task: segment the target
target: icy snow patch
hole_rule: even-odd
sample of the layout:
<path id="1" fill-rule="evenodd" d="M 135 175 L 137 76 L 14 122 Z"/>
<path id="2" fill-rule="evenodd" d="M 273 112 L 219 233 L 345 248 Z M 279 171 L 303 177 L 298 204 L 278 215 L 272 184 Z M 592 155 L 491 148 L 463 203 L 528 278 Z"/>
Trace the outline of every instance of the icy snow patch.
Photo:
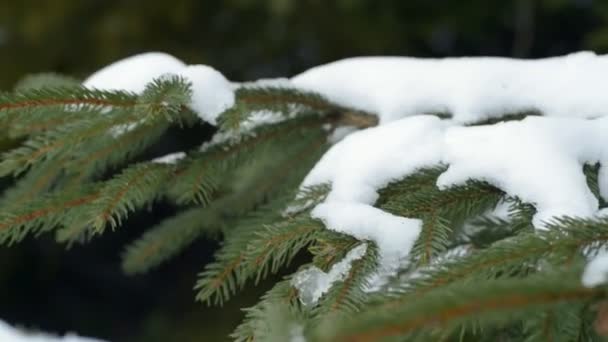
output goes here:
<path id="1" fill-rule="evenodd" d="M 297 273 L 291 281 L 292 285 L 299 291 L 299 298 L 302 303 L 307 306 L 314 305 L 320 299 L 322 295 L 326 293 L 335 282 L 344 279 L 350 270 L 352 262 L 363 257 L 367 249 L 367 244 L 362 244 L 350 250 L 343 259 L 332 266 L 329 272 L 324 272 L 320 269 L 314 266 L 308 268 Z"/>
<path id="2" fill-rule="evenodd" d="M 608 85 L 608 56 L 598 56 L 591 52 L 580 52 L 564 56 L 533 60 L 522 60 L 492 57 L 470 57 L 435 59 L 423 59 L 403 57 L 363 57 L 346 59 L 313 68 L 292 78 L 291 82 L 299 88 L 320 93 L 336 103 L 378 114 L 382 123 L 421 113 L 450 112 L 456 121 L 468 123 L 505 114 L 536 110 L 546 115 L 592 118 L 608 114 L 608 98 L 604 92 Z"/>
<path id="3" fill-rule="evenodd" d="M 39 333 L 32 334 L 23 332 L 14 328 L 2 321 L 0 321 L 0 341 L 5 342 L 103 342 L 103 341 L 96 339 L 81 337 L 72 334 L 68 334 L 63 337 L 59 337 L 47 334 Z"/>
<path id="4" fill-rule="evenodd" d="M 203 65 L 187 65 L 173 56 L 158 52 L 151 52 L 137 55 L 123 59 L 104 68 L 90 76 L 83 84 L 86 88 L 105 90 L 121 90 L 141 94 L 149 82 L 166 75 L 179 75 L 192 84 L 192 97 L 189 106 L 203 120 L 215 125 L 218 115 L 235 104 L 234 86 L 221 73 L 209 66 Z"/>

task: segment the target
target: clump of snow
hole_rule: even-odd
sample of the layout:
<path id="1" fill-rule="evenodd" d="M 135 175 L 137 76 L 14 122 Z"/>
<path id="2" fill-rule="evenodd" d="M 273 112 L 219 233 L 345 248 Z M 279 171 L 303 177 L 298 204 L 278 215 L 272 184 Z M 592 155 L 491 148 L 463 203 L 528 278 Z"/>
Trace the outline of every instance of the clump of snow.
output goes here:
<path id="1" fill-rule="evenodd" d="M 133 56 L 120 60 L 109 65 L 96 72 L 87 78 L 83 83 L 84 87 L 105 90 L 121 90 L 136 93 L 140 93 L 144 91 L 148 83 L 154 79 L 160 77 L 165 74 L 174 74 L 180 72 L 186 65 L 178 59 L 168 54 L 159 52 L 150 52 Z"/>
<path id="2" fill-rule="evenodd" d="M 604 250 L 598 253 L 597 255 L 593 256 L 585 268 L 582 277 L 582 284 L 587 287 L 593 287 L 604 284 L 608 283 L 608 251 Z"/>
<path id="3" fill-rule="evenodd" d="M 378 197 L 377 190 L 387 185 L 390 181 L 400 178 L 421 168 L 436 165 L 442 161 L 443 139 L 444 131 L 450 124 L 434 116 L 416 116 L 350 134 L 328 151 L 308 174 L 302 183 L 302 187 L 309 187 L 325 183 L 331 183 L 332 188 L 325 202 L 338 201 L 373 205 Z"/>
<path id="4" fill-rule="evenodd" d="M 392 276 L 394 276 L 400 267 L 407 263 L 407 258 L 421 230 L 422 221 L 418 219 L 412 219 L 394 215 L 368 205 L 351 202 L 330 201 L 317 205 L 311 213 L 312 217 L 322 220 L 329 229 L 350 235 L 361 240 L 370 240 L 375 242 L 379 249 L 379 264 L 377 270 L 369 279 L 369 291 L 377 290 L 381 286 Z"/>
<path id="5" fill-rule="evenodd" d="M 5 342 L 104 342 L 97 339 L 81 337 L 73 334 L 68 334 L 63 337 L 60 337 L 42 333 L 27 333 L 14 328 L 2 321 L 0 321 L 0 341 Z"/>
<path id="6" fill-rule="evenodd" d="M 137 55 L 123 59 L 108 66 L 93 74 L 84 81 L 83 85 L 89 89 L 112 90 L 121 90 L 139 94 L 145 90 L 147 84 L 155 79 L 168 75 L 179 75 L 192 84 L 192 97 L 189 106 L 201 119 L 215 125 L 218 115 L 235 104 L 234 86 L 221 73 L 209 66 L 203 65 L 187 65 L 173 56 L 164 53 L 152 52 Z"/>
<path id="7" fill-rule="evenodd" d="M 153 163 L 170 164 L 174 164 L 178 161 L 186 157 L 186 153 L 184 152 L 175 152 L 177 153 L 173 153 L 165 155 L 161 157 L 156 158 L 152 160 Z"/>
<path id="8" fill-rule="evenodd" d="M 521 121 L 513 121 L 478 127 L 453 127 L 447 130 L 445 136 L 445 163 L 450 165 L 448 170 L 439 177 L 437 184 L 441 188 L 463 183 L 470 179 L 485 180 L 510 194 L 534 205 L 537 210 L 533 223 L 536 228 L 543 228 L 556 216 L 593 217 L 598 209 L 598 201 L 587 186 L 586 179 L 582 169 L 584 163 L 595 163 L 601 160 L 608 160 L 605 147 L 608 143 L 608 137 L 605 133 L 608 128 L 608 118 L 592 120 L 561 118 L 528 117 Z"/>
<path id="9" fill-rule="evenodd" d="M 431 112 L 451 113 L 455 121 L 467 123 L 507 114 L 535 110 L 545 115 L 592 118 L 608 114 L 608 99 L 603 91 L 608 87 L 608 56 L 598 56 L 591 52 L 580 52 L 564 56 L 533 60 L 522 60 L 492 57 L 473 57 L 434 59 L 424 59 L 401 57 L 363 57 L 346 59 L 313 68 L 292 78 L 291 82 L 299 88 L 320 93 L 336 103 L 379 114 L 381 124 L 407 116 Z"/>
<path id="10" fill-rule="evenodd" d="M 293 286 L 298 289 L 300 301 L 307 306 L 314 305 L 320 299 L 322 295 L 326 293 L 335 282 L 344 279 L 350 270 L 352 262 L 361 258 L 365 255 L 367 248 L 367 244 L 362 244 L 350 250 L 343 259 L 332 266 L 328 272 L 324 272 L 319 268 L 312 266 L 304 270 L 297 273 L 291 280 Z"/>
<path id="11" fill-rule="evenodd" d="M 379 266 L 377 272 L 370 281 L 370 287 L 374 289 L 380 286 L 402 266 L 421 229 L 421 220 L 396 216 L 373 207 L 378 197 L 378 190 L 392 181 L 426 166 L 432 166 L 442 162 L 443 132 L 450 125 L 434 116 L 416 116 L 376 127 L 352 133 L 331 148 L 321 159 L 303 181 L 302 188 L 327 183 L 331 184 L 331 190 L 324 202 L 316 206 L 310 214 L 315 218 L 321 219 L 328 229 L 348 234 L 359 239 L 374 241 L 379 248 Z"/>
<path id="12" fill-rule="evenodd" d="M 215 125 L 218 115 L 234 105 L 235 101 L 235 97 L 232 84 L 219 72 L 213 68 L 205 65 L 190 65 L 178 71 L 176 74 L 191 82 L 192 86 L 192 97 L 190 105 L 191 109 L 195 111 L 201 119 Z"/>

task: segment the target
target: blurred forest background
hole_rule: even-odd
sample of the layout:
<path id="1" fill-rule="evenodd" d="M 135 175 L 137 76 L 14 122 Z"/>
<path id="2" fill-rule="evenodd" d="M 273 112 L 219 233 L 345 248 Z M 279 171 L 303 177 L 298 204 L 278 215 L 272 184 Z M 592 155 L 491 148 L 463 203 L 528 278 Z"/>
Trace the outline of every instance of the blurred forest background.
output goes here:
<path id="1" fill-rule="evenodd" d="M 396 55 L 428 57 L 492 55 L 530 58 L 556 55 L 586 49 L 602 53 L 608 51 L 608 0 L 471 0 L 467 1 L 441 0 L 170 0 L 1 0 L 0 5 L 0 90 L 9 90 L 24 75 L 48 70 L 83 77 L 112 61 L 140 52 L 155 50 L 168 52 L 189 63 L 210 64 L 235 81 L 293 75 L 315 65 L 350 56 L 365 55 Z M 212 257 L 218 242 L 200 241 L 182 255 L 145 276 L 127 277 L 120 271 L 120 254 L 126 244 L 140 235 L 142 231 L 176 210 L 160 203 L 153 211 L 134 215 L 127 225 L 86 245 L 66 249 L 45 236 L 13 247 L 0 247 L 0 318 L 31 328 L 62 332 L 72 329 L 82 334 L 118 341 L 223 341 L 241 318 L 239 307 L 252 305 L 269 284 L 263 284 L 236 297 L 223 308 L 210 308 L 195 302 L 193 288 L 197 274 Z M 157 150 L 189 148 L 209 137 L 213 130 L 206 126 L 193 133 L 172 132 Z"/>

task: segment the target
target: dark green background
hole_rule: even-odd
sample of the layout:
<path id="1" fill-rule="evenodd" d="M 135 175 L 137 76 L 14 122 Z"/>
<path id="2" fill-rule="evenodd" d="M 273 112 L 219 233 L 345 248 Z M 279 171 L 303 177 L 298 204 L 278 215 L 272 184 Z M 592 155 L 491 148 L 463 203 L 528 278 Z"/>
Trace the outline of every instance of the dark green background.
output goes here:
<path id="1" fill-rule="evenodd" d="M 601 53 L 608 50 L 608 1 L 590 0 L 449 1 L 445 0 L 269 0 L 265 1 L 245 0 L 121 0 L 0 0 L 0 89 L 9 90 L 19 78 L 28 73 L 55 71 L 83 77 L 109 62 L 143 51 L 158 50 L 173 54 L 189 63 L 211 64 L 232 80 L 249 80 L 261 77 L 290 76 L 318 64 L 349 56 L 367 55 L 449 56 L 472 55 L 492 55 L 526 57 L 542 57 L 589 49 Z M 241 318 L 238 307 L 251 305 L 268 284 L 249 290 L 222 309 L 206 307 L 193 301 L 196 275 L 211 258 L 218 243 L 201 240 L 177 258 L 147 276 L 127 277 L 120 272 L 120 254 L 125 243 L 133 240 L 147 227 L 173 212 L 174 208 L 159 203 L 152 212 L 137 213 L 124 227 L 84 246 L 77 246 L 68 251 L 52 242 L 51 237 L 32 239 L 12 248 L 0 247 L 0 318 L 32 328 L 63 332 L 71 328 L 83 334 L 119 341 L 221 341 Z M 210 135 L 210 127 L 199 127 L 204 131 L 174 132 L 155 149 L 193 146 Z"/>

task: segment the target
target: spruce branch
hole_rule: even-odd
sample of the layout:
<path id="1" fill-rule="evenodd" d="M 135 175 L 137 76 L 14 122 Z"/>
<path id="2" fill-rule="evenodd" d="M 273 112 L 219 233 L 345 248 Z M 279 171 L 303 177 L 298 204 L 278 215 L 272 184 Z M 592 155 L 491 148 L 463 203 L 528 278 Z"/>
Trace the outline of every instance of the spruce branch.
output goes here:
<path id="1" fill-rule="evenodd" d="M 126 249 L 122 257 L 122 268 L 128 274 L 133 274 L 144 273 L 180 252 L 202 234 L 212 237 L 219 235 L 222 222 L 214 215 L 216 213 L 205 208 L 191 208 L 165 220 L 158 225 L 149 229 L 143 236 Z"/>
<path id="2" fill-rule="evenodd" d="M 429 338 L 429 334 L 441 329 L 443 336 L 448 331 L 457 331 L 461 325 L 475 319 L 480 324 L 489 325 L 521 318 L 535 313 L 538 308 L 550 308 L 563 303 L 582 303 L 605 296 L 605 289 L 596 288 L 592 289 L 581 287 L 579 279 L 580 269 L 553 273 L 547 272 L 540 275 L 521 278 L 479 281 L 473 287 L 469 284 L 455 284 L 440 291 L 436 291 L 409 303 L 380 311 L 364 312 L 360 315 L 339 325 L 325 326 L 325 331 L 320 331 L 321 340 L 346 341 L 375 341 L 393 337 L 409 338 L 407 340 L 424 340 Z"/>
<path id="3" fill-rule="evenodd" d="M 101 234 L 107 225 L 114 229 L 119 226 L 129 213 L 148 205 L 164 194 L 167 181 L 174 172 L 173 166 L 151 163 L 142 163 L 127 168 L 119 175 L 108 181 L 100 183 L 97 198 L 88 204 L 74 215 L 70 224 L 58 231 L 57 237 L 59 241 L 66 242 Z"/>
<path id="4" fill-rule="evenodd" d="M 255 87 L 248 86 L 239 88 L 236 92 L 236 105 L 221 115 L 219 121 L 221 130 L 230 131 L 238 131 L 243 123 L 247 121 L 255 111 L 272 111 L 283 115 L 288 118 L 292 115 L 297 116 L 308 111 L 313 111 L 319 115 L 330 115 L 338 117 L 338 124 L 348 125 L 363 128 L 375 126 L 379 123 L 377 117 L 371 114 L 337 105 L 326 99 L 319 94 L 286 87 Z"/>

